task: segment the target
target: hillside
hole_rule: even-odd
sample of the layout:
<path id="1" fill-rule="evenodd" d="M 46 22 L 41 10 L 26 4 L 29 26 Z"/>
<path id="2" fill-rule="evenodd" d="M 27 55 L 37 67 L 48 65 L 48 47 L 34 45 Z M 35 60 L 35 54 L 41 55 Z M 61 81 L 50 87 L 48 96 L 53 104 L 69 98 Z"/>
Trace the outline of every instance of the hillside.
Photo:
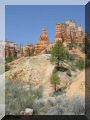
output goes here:
<path id="1" fill-rule="evenodd" d="M 53 91 L 53 87 L 50 82 L 50 77 L 55 66 L 52 64 L 51 63 L 49 59 L 50 57 L 50 55 L 42 54 L 44 55 L 32 56 L 34 57 L 29 57 L 23 58 L 25 57 L 16 60 L 10 63 L 9 64 L 11 68 L 10 70 L 6 72 L 5 77 L 6 75 L 6 80 L 14 80 L 12 81 L 17 80 L 17 81 L 19 80 L 24 82 L 24 86 L 28 87 L 28 85 L 31 85 L 33 89 L 36 89 L 42 87 L 43 91 L 43 95 L 46 96 L 51 96 L 54 90 Z M 60 85 L 58 85 L 58 88 L 65 87 L 67 88 L 73 81 L 75 81 L 78 83 L 73 83 L 72 86 L 68 92 L 71 90 L 72 92 L 73 90 L 73 84 L 79 85 L 81 81 L 81 79 L 80 79 L 82 75 L 84 75 L 84 72 L 79 73 L 81 72 L 78 70 L 74 72 L 72 70 L 72 76 L 70 77 L 65 73 L 67 72 L 59 72 L 60 78 Z M 77 91 L 77 87 L 76 86 L 76 91 Z M 84 81 L 84 76 L 83 78 Z M 79 88 L 78 89 L 79 91 Z"/>
<path id="2" fill-rule="evenodd" d="M 6 81 L 9 81 L 9 83 L 7 87 L 6 95 L 7 99 L 6 99 L 7 104 L 6 104 L 8 109 L 6 110 L 10 112 L 8 113 L 16 114 L 20 114 L 23 109 L 24 111 L 28 103 L 29 108 L 33 108 L 35 113 L 35 114 L 44 115 L 49 115 L 74 114 L 83 114 L 84 112 L 85 92 L 85 70 L 81 71 L 77 69 L 73 71 L 70 67 L 69 65 L 65 65 L 70 69 L 71 72 L 71 76 L 70 77 L 67 73 L 67 71 L 62 72 L 60 71 L 58 72 L 60 79 L 60 84 L 57 85 L 57 89 L 59 90 L 56 94 L 55 96 L 54 91 L 54 86 L 51 84 L 50 79 L 53 70 L 55 66 L 55 65 L 50 62 L 50 55 L 48 54 L 44 54 L 35 56 L 27 57 L 23 57 L 7 64 L 10 66 L 10 70 L 6 72 L 5 73 Z M 24 110 L 21 106 L 17 111 L 17 107 L 15 110 L 15 111 L 9 106 L 9 102 L 12 101 L 16 104 L 20 101 L 20 105 L 22 103 L 24 107 Z M 36 91 L 40 90 L 40 94 L 42 93 L 42 97 L 38 98 L 34 100 L 32 95 L 35 94 L 36 96 L 40 95 L 37 93 L 30 92 L 30 88 L 31 88 Z M 22 83 L 22 85 L 17 83 L 15 81 L 21 81 Z M 22 100 L 20 100 L 18 102 L 18 97 L 22 97 Z M 11 92 L 12 97 L 11 98 L 8 96 Z M 14 101 L 14 97 L 17 97 L 17 98 L 16 101 Z M 14 104 L 14 103 L 12 103 L 13 107 L 15 107 Z M 27 91 L 27 94 L 24 92 Z M 10 83 L 10 80 L 11 81 L 13 82 Z M 21 89 L 19 88 L 21 85 Z M 33 107 L 30 106 L 34 105 L 33 106 Z M 24 99 L 25 96 L 25 101 Z M 16 90 L 16 94 L 15 92 Z M 22 96 L 21 94 L 22 92 Z"/>

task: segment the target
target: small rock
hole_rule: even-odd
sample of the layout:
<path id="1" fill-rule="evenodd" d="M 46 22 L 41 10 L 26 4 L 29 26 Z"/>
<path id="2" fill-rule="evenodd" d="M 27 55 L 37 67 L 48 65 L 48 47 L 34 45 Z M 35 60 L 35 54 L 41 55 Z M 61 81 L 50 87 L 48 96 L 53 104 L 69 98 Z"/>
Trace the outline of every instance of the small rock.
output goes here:
<path id="1" fill-rule="evenodd" d="M 33 113 L 33 109 L 29 108 L 26 108 L 24 112 L 24 115 L 32 115 Z"/>
<path id="2" fill-rule="evenodd" d="M 70 70 L 68 70 L 66 74 L 71 77 L 72 75 Z"/>

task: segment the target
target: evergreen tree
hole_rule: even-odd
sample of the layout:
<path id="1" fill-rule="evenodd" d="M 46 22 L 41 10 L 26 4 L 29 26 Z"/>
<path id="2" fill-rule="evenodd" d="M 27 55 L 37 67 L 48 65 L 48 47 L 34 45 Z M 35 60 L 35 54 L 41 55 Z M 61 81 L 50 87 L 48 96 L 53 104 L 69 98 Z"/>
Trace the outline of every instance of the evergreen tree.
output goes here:
<path id="1" fill-rule="evenodd" d="M 54 86 L 55 93 L 57 90 L 57 84 L 59 84 L 60 83 L 58 73 L 57 72 L 53 72 L 52 76 L 51 74 L 51 78 L 50 81 L 51 79 L 51 84 L 55 85 Z"/>
<path id="2" fill-rule="evenodd" d="M 55 45 L 52 49 L 51 54 L 51 59 L 55 61 L 56 61 L 57 67 L 56 65 L 57 69 L 58 71 L 60 67 L 59 65 L 59 62 L 65 60 L 67 56 L 66 55 L 66 51 L 63 45 L 64 44 L 59 41 L 57 41 Z"/>

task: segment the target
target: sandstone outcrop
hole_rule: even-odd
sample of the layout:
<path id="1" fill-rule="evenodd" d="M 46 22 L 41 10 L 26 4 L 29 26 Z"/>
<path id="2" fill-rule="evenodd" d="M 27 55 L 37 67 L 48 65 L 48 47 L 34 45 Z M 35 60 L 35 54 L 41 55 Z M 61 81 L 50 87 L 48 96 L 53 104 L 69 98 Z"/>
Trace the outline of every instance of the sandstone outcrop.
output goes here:
<path id="1" fill-rule="evenodd" d="M 76 21 L 71 20 L 69 21 L 68 21 L 65 23 L 57 23 L 56 26 L 56 33 L 54 41 L 55 44 L 61 37 L 62 41 L 62 42 L 71 43 L 71 42 L 79 44 L 82 44 L 84 42 L 85 36 L 82 26 L 78 26 L 75 22 Z"/>
<path id="2" fill-rule="evenodd" d="M 25 56 L 26 57 L 34 54 L 34 46 L 31 44 L 26 45 L 23 49 L 23 56 Z"/>
<path id="3" fill-rule="evenodd" d="M 48 47 L 50 43 L 49 40 L 48 33 L 45 27 L 42 29 L 42 32 L 40 36 L 39 40 L 35 46 L 34 45 L 35 51 L 36 54 L 40 53 Z"/>
<path id="4" fill-rule="evenodd" d="M 66 24 L 62 24 L 58 23 L 56 25 L 56 33 L 54 43 L 56 43 L 61 37 L 62 41 L 63 43 L 65 41 L 67 36 L 66 31 L 66 26 L 67 28 Z"/>

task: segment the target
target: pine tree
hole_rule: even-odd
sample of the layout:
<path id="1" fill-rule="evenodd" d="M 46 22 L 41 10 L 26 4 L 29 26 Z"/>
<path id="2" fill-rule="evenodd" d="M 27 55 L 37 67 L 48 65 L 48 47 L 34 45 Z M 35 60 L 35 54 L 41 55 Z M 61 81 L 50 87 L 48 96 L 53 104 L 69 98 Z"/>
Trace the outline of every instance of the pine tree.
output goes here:
<path id="1" fill-rule="evenodd" d="M 53 72 L 53 73 L 50 80 L 51 80 L 51 84 L 55 85 L 54 86 L 55 93 L 57 90 L 57 84 L 59 84 L 60 83 L 58 73 L 57 72 Z"/>
<path id="2" fill-rule="evenodd" d="M 59 62 L 65 60 L 67 56 L 66 55 L 66 51 L 63 45 L 64 44 L 59 41 L 57 41 L 57 42 L 53 48 L 52 47 L 51 55 L 51 59 L 55 61 L 56 61 L 57 67 L 56 65 L 57 69 L 58 71 L 60 67 L 59 65 Z"/>

